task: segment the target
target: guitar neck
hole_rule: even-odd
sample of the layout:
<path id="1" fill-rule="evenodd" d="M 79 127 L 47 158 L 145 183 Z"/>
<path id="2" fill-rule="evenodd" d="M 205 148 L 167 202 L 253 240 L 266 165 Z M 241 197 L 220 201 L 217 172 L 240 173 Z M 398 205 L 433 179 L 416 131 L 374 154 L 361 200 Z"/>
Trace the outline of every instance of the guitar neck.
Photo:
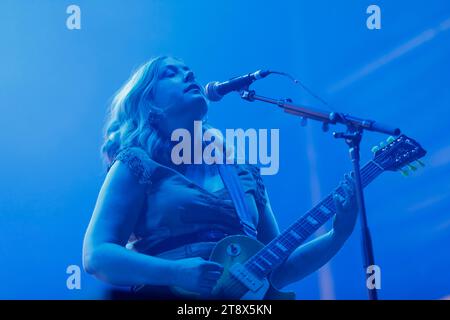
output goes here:
<path id="1" fill-rule="evenodd" d="M 319 203 L 294 223 L 246 262 L 245 266 L 257 276 L 262 278 L 268 275 L 272 270 L 278 266 L 300 245 L 332 217 L 336 214 L 336 210 L 333 199 L 333 193 L 330 193 Z M 371 160 L 361 170 L 361 178 L 362 186 L 365 187 L 369 184 L 380 174 L 384 171 L 381 167 Z M 344 192 L 340 186 L 334 191 L 343 196 Z"/>

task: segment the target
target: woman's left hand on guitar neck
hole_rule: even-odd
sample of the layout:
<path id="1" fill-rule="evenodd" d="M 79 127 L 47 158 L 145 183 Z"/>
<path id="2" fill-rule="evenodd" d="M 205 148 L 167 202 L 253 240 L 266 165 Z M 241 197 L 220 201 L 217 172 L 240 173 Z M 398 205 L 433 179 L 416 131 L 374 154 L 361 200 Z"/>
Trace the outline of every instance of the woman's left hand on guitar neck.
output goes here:
<path id="1" fill-rule="evenodd" d="M 355 191 L 355 185 L 353 177 L 345 173 L 344 179 L 339 185 L 344 192 L 344 196 L 342 196 L 337 193 L 334 194 L 333 198 L 337 212 L 333 220 L 333 236 L 344 240 L 348 238 L 351 234 L 353 230 L 356 223 L 358 212 L 358 206 Z"/>

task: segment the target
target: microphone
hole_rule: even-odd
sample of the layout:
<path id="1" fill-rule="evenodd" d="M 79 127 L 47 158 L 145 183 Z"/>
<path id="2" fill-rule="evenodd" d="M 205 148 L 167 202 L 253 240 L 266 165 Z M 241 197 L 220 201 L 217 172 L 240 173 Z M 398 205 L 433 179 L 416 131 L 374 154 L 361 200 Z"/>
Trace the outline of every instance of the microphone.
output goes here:
<path id="1" fill-rule="evenodd" d="M 207 98 L 211 101 L 217 101 L 222 100 L 223 96 L 233 91 L 238 91 L 243 89 L 247 87 L 255 81 L 264 78 L 272 72 L 268 70 L 258 70 L 258 71 L 241 76 L 233 78 L 227 81 L 223 82 L 218 82 L 216 81 L 208 83 L 205 87 L 205 93 Z"/>

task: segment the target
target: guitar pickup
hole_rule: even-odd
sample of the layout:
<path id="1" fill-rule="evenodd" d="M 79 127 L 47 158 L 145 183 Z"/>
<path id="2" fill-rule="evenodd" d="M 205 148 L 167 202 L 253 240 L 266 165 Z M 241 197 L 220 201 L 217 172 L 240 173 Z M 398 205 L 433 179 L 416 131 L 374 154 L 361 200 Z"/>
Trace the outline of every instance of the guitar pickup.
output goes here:
<path id="1" fill-rule="evenodd" d="M 234 277 L 244 285 L 250 290 L 255 292 L 259 289 L 264 285 L 264 282 L 249 271 L 247 269 L 245 266 L 239 263 L 235 263 L 229 270 L 230 274 Z"/>

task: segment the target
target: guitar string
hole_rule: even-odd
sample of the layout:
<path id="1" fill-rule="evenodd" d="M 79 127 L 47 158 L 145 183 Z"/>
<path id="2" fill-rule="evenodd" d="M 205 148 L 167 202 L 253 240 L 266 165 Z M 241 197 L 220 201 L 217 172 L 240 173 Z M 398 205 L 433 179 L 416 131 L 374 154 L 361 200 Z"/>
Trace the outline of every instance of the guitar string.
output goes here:
<path id="1" fill-rule="evenodd" d="M 366 171 L 361 172 L 361 181 L 362 179 L 363 184 L 374 177 L 379 174 L 380 169 L 377 167 L 373 167 L 375 168 L 370 168 Z M 240 290 L 239 294 L 243 291 L 241 290 L 243 284 L 238 281 L 233 281 L 228 287 L 227 289 L 233 293 L 237 293 L 236 291 Z M 330 204 L 330 199 L 332 199 L 333 198 L 328 195 L 324 200 L 325 201 L 321 201 L 322 204 Z M 308 224 L 303 224 L 302 227 L 307 227 L 311 228 L 312 226 Z M 256 270 L 252 270 L 252 268 L 249 268 L 249 271 L 253 271 L 254 274 Z M 326 217 L 326 221 L 327 220 L 331 217 Z M 315 207 L 310 211 L 314 211 Z M 283 233 L 283 234 L 287 234 L 287 231 Z M 292 227 L 295 226 L 295 222 L 292 226 Z M 312 231 L 315 231 L 313 227 Z M 302 239 L 303 242 L 306 239 Z M 271 245 L 270 243 L 267 247 Z M 257 260 L 255 259 L 250 259 L 253 260 Z M 288 239 L 284 239 L 289 241 Z M 291 226 L 290 228 L 287 229 L 291 229 Z M 244 291 L 243 294 L 245 293 Z"/>
<path id="2" fill-rule="evenodd" d="M 289 234 L 288 230 L 296 228 L 304 228 L 307 232 L 309 227 L 310 228 L 309 232 L 313 232 L 326 222 L 331 216 L 326 218 L 325 222 L 321 223 L 317 228 L 315 228 L 305 221 L 303 220 L 298 223 L 295 223 L 286 230 L 281 236 L 276 238 L 277 240 L 270 243 L 263 249 L 261 254 L 256 254 L 245 263 L 250 263 L 247 267 L 248 267 L 251 272 L 253 266 L 251 263 L 255 261 L 260 257 L 264 257 L 264 256 L 268 250 L 263 250 L 268 248 L 273 249 L 274 244 L 282 240 L 288 243 L 293 242 L 286 236 Z M 368 164 L 372 163 L 373 168 L 362 168 L 365 170 L 361 170 L 361 180 L 363 187 L 367 186 L 373 179 L 385 170 L 380 166 L 373 160 Z M 331 204 L 332 197 L 329 194 L 324 200 L 320 202 L 323 205 Z M 309 211 L 312 216 L 317 210 L 318 205 Z M 262 276 L 264 276 L 267 270 L 262 270 L 263 272 Z M 305 238 L 300 240 L 302 241 L 306 240 L 306 236 Z M 391 153 L 392 149 L 387 153 Z M 337 191 L 340 189 L 338 187 Z M 256 269 L 252 271 L 254 271 L 255 273 Z M 245 290 L 248 291 L 248 289 Z"/>
<path id="3" fill-rule="evenodd" d="M 256 269 L 252 270 L 253 265 L 251 263 L 255 261 L 260 257 L 264 258 L 268 250 L 263 250 L 269 248 L 273 251 L 274 244 L 281 240 L 286 243 L 290 243 L 292 241 L 286 236 L 289 234 L 288 230 L 296 228 L 302 228 L 307 231 L 312 232 L 316 230 L 328 220 L 332 216 L 328 217 L 324 217 L 327 219 L 316 228 L 307 223 L 303 220 L 298 223 L 295 223 L 284 232 L 281 236 L 276 238 L 276 241 L 271 241 L 265 248 L 260 251 L 264 251 L 258 255 L 258 253 L 246 262 L 251 264 L 248 265 L 250 271 L 256 271 Z M 385 170 L 372 160 L 369 164 L 372 162 L 373 168 L 364 168 L 361 172 L 361 180 L 363 187 L 367 186 L 374 178 Z M 332 197 L 329 194 L 324 200 L 320 202 L 323 205 L 331 204 Z M 309 211 L 311 216 L 318 217 L 313 214 L 319 210 L 316 209 L 318 205 Z M 263 271 L 263 277 L 267 270 L 260 270 Z M 302 241 L 306 240 L 306 237 L 303 237 Z M 338 189 L 335 191 L 339 191 L 339 187 Z"/>
<path id="4" fill-rule="evenodd" d="M 374 167 L 361 170 L 361 181 L 363 186 L 368 182 L 369 182 L 383 171 L 379 167 L 375 166 Z M 230 292 L 233 296 L 233 293 L 237 294 L 238 292 L 239 294 L 243 291 L 237 292 L 237 291 L 242 288 L 243 284 L 236 279 L 230 285 L 226 285 L 227 293 Z M 330 198 L 332 201 L 332 198 L 329 194 L 324 200 L 319 203 L 326 204 L 330 204 Z M 247 261 L 246 264 L 257 259 L 258 258 L 253 258 L 258 255 L 258 253 Z M 297 224 L 295 223 L 289 227 L 283 234 L 288 234 L 287 230 L 289 230 Z M 308 226 L 311 228 L 312 226 L 308 224 L 302 224 L 304 225 L 299 224 L 299 226 L 304 227 Z M 252 270 L 253 266 L 251 264 L 249 270 L 254 273 L 257 270 Z M 326 217 L 326 221 L 330 220 L 331 216 L 330 217 Z M 266 248 L 270 246 L 273 241 L 267 245 Z M 249 290 L 247 289 L 241 294 L 246 294 L 244 293 Z M 317 205 L 313 209 L 309 210 L 313 212 Z M 285 240 L 290 241 L 287 237 Z M 282 236 L 277 238 L 275 239 L 282 238 Z M 307 239 L 302 239 L 303 241 Z M 321 227 L 319 226 L 317 229 Z M 323 225 L 323 223 L 320 224 Z"/>
<path id="5" fill-rule="evenodd" d="M 309 215 L 315 218 L 320 222 L 317 228 L 304 220 L 299 221 L 293 224 L 284 231 L 283 234 L 276 238 L 278 240 L 273 243 L 269 243 L 265 248 L 267 252 L 270 248 L 270 250 L 275 251 L 279 250 L 272 250 L 277 248 L 275 243 L 280 242 L 285 243 L 289 245 L 296 245 L 297 242 L 291 241 L 290 237 L 286 237 L 291 229 L 299 228 L 304 230 L 308 232 L 313 232 L 326 222 L 330 217 L 326 216 L 322 217 L 319 210 L 317 209 L 318 205 L 309 211 Z M 330 205 L 334 205 L 334 202 L 329 194 L 324 200 L 319 203 L 322 205 L 326 205 L 326 207 L 330 207 Z M 363 172 L 363 179 L 366 179 L 376 173 L 377 169 L 376 167 L 374 170 Z M 259 255 L 262 257 L 270 259 L 270 255 L 265 253 Z M 342 196 L 342 190 L 339 188 L 335 191 L 339 191 Z M 278 257 L 277 261 L 278 260 L 282 257 Z M 304 215 L 305 218 L 308 214 Z M 306 237 L 302 234 L 303 238 Z M 255 258 L 250 260 L 256 260 Z M 284 252 L 281 254 L 285 254 Z"/>
<path id="6" fill-rule="evenodd" d="M 364 187 L 368 185 L 373 179 L 385 170 L 381 167 L 375 163 L 374 167 L 370 168 L 364 168 L 361 171 L 361 182 Z M 288 234 L 287 230 L 291 229 L 295 227 L 301 227 L 308 231 L 308 226 L 313 231 L 318 230 L 309 224 L 302 223 L 302 221 L 299 223 L 295 223 L 290 227 L 279 237 L 276 237 L 277 241 L 271 241 L 265 248 L 272 246 L 281 239 L 285 240 L 290 242 L 289 238 L 282 236 Z M 235 281 L 229 286 L 231 291 L 238 289 L 237 286 L 243 287 L 243 284 L 237 281 Z M 320 202 L 322 205 L 331 204 L 332 197 L 329 194 L 324 200 Z M 250 262 L 256 260 L 255 256 L 259 256 L 264 257 L 265 251 L 261 254 L 257 254 L 246 262 Z M 318 211 L 316 208 L 318 205 L 309 211 L 310 215 L 314 215 L 314 211 Z M 329 217 L 324 217 L 327 219 L 321 225 L 327 221 L 331 216 Z M 248 291 L 247 287 L 242 294 Z M 306 240 L 306 236 L 305 239 L 301 239 L 302 241 Z M 373 159 L 370 163 L 374 162 Z M 336 191 L 340 190 L 338 188 Z M 232 288 L 235 287 L 235 289 Z"/>
<path id="7" fill-rule="evenodd" d="M 368 177 L 370 179 L 379 174 L 377 171 L 378 168 L 374 168 L 374 170 L 368 170 L 362 173 L 362 180 L 367 180 Z M 301 224 L 294 225 L 292 226 L 298 227 L 302 227 L 303 229 L 312 233 L 318 229 L 307 223 L 299 223 Z M 329 195 L 325 200 L 321 202 L 323 206 L 324 205 L 328 206 L 332 203 L 332 199 Z M 277 240 L 279 241 L 283 241 L 283 243 L 292 243 L 291 239 L 287 238 L 288 237 L 284 237 Z M 254 269 L 252 264 L 248 265 L 251 267 L 248 269 L 257 275 L 261 273 L 259 272 L 255 272 L 256 270 Z M 236 292 L 237 290 L 234 289 L 233 286 L 229 286 L 231 292 Z M 308 237 L 306 237 L 302 234 L 303 238 L 305 238 L 301 240 L 303 241 Z M 314 216 L 314 208 L 311 213 L 312 216 Z M 260 270 L 263 271 L 263 276 L 267 270 L 266 270 Z M 238 286 L 242 287 L 241 283 L 237 283 Z M 271 248 L 273 252 L 273 243 L 270 247 Z M 329 219 L 329 217 L 325 217 L 325 221 Z M 283 234 L 288 234 L 287 231 Z M 264 257 L 264 254 L 260 256 Z M 255 261 L 258 259 L 252 259 Z M 241 292 L 242 292 L 242 290 L 238 290 Z M 269 249 L 269 245 L 267 247 Z M 321 220 L 323 219 L 318 219 Z"/>

